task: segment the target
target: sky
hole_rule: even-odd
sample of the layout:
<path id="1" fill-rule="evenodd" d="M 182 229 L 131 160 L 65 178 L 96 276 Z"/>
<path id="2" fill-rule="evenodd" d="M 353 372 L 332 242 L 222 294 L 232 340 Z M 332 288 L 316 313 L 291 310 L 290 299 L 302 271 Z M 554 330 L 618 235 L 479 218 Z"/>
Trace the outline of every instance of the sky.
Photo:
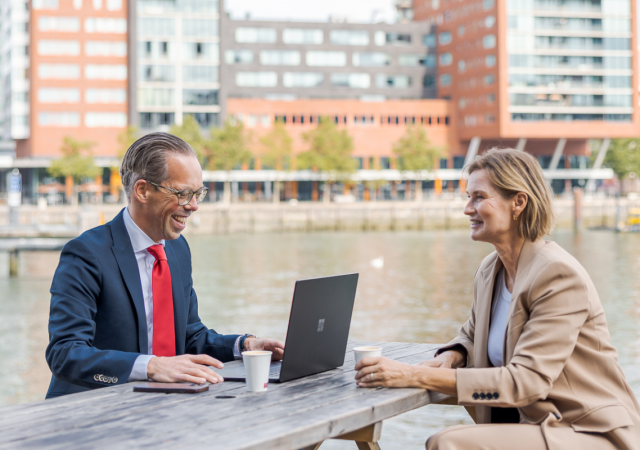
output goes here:
<path id="1" fill-rule="evenodd" d="M 393 22 L 395 17 L 394 0 L 225 0 L 225 10 L 231 13 L 231 18 L 242 19 L 249 13 L 251 19 L 258 20 L 274 20 L 317 21 L 326 22 L 331 15 L 345 17 L 352 22 L 358 22 L 371 23 L 375 13 L 377 17 L 376 22 L 382 21 Z"/>

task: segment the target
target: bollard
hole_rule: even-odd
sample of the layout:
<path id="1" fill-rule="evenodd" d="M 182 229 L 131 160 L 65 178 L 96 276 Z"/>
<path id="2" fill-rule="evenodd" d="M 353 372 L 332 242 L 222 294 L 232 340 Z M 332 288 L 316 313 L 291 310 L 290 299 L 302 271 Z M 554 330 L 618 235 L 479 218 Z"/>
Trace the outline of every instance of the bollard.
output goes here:
<path id="1" fill-rule="evenodd" d="M 14 249 L 13 249 L 9 251 L 9 273 L 10 277 L 17 277 L 18 275 L 18 250 Z"/>
<path id="2" fill-rule="evenodd" d="M 578 232 L 582 230 L 582 209 L 583 189 L 575 187 L 573 191 L 574 197 L 574 231 Z"/>

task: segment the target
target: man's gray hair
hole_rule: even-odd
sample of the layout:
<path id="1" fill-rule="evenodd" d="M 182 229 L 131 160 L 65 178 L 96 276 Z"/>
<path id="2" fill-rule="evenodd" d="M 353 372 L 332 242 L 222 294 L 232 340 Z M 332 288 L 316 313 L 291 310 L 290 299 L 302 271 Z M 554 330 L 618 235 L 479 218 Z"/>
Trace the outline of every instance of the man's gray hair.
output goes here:
<path id="1" fill-rule="evenodd" d="M 124 190 L 129 201 L 135 184 L 141 179 L 161 185 L 169 176 L 168 159 L 171 154 L 189 155 L 197 158 L 197 154 L 190 145 L 181 139 L 168 133 L 157 132 L 146 135 L 134 142 L 127 151 L 122 161 L 120 173 Z"/>

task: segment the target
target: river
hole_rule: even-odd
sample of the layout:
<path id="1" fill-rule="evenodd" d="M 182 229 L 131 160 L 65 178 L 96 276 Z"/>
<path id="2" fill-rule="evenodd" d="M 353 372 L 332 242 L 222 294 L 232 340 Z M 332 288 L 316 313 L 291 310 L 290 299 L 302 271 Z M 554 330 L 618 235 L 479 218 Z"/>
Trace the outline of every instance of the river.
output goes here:
<path id="1" fill-rule="evenodd" d="M 472 299 L 472 280 L 478 264 L 492 249 L 490 245 L 470 241 L 467 231 L 412 232 L 329 233 L 196 236 L 189 238 L 193 255 L 194 285 L 199 298 L 200 316 L 205 324 L 223 333 L 249 333 L 284 339 L 295 279 L 358 271 L 360 275 L 350 338 L 364 340 L 443 343 L 451 339 L 468 316 Z M 21 255 L 19 278 L 8 278 L 8 255 L 0 254 L 0 407 L 44 399 L 50 376 L 43 354 L 48 341 L 47 328 L 50 282 L 60 255 L 56 252 L 34 252 Z M 583 264 L 593 279 L 605 308 L 613 343 L 617 347 L 621 364 L 636 394 L 640 395 L 640 240 L 640 234 L 618 234 L 594 231 L 577 234 L 560 230 L 552 237 Z M 451 406 L 428 406 L 384 422 L 381 443 L 383 449 L 422 449 L 427 437 L 448 425 L 472 423 L 463 408 Z M 332 441 L 323 445 L 323 449 L 353 449 L 353 443 Z M 376 268 L 370 263 L 375 258 L 384 258 L 384 267 Z"/>

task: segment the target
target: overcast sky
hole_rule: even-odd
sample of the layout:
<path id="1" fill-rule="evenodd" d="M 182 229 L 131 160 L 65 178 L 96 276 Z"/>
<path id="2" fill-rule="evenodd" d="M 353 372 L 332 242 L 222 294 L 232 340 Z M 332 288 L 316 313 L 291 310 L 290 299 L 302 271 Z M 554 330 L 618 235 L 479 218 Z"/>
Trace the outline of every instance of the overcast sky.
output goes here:
<path id="1" fill-rule="evenodd" d="M 371 22 L 373 15 L 377 15 L 377 21 L 393 22 L 395 17 L 394 0 L 388 0 L 225 0 L 225 10 L 231 13 L 233 18 L 244 18 L 248 12 L 251 19 L 291 20 L 302 21 L 326 21 L 330 15 L 346 17 L 352 22 Z"/>

